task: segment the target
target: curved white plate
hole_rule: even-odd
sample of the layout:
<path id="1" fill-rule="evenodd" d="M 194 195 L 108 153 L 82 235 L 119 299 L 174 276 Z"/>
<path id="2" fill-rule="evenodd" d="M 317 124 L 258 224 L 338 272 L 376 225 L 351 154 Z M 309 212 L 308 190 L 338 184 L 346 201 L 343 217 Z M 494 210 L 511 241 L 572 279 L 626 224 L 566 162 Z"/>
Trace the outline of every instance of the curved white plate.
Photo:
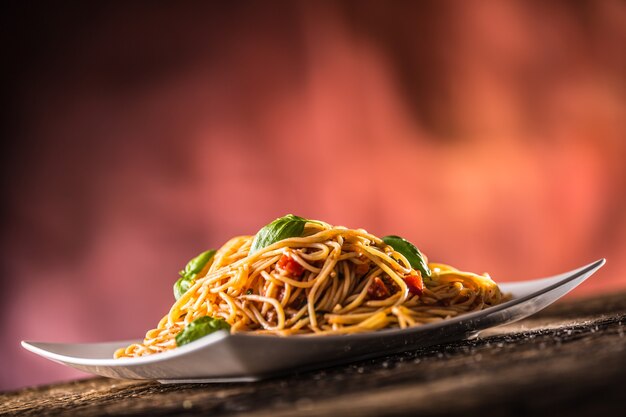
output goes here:
<path id="1" fill-rule="evenodd" d="M 503 292 L 512 294 L 511 301 L 479 311 L 434 323 L 403 329 L 391 329 L 350 335 L 281 337 L 269 335 L 231 334 L 225 331 L 220 331 L 173 350 L 140 358 L 112 359 L 113 353 L 117 348 L 137 341 L 125 341 L 89 344 L 69 344 L 34 342 L 21 342 L 24 348 L 48 359 L 91 373 L 116 378 L 145 379 L 157 379 L 163 382 L 205 382 L 250 381 L 297 370 L 317 368 L 369 358 L 429 345 L 444 343 L 473 336 L 485 329 L 522 319 L 544 308 L 570 291 L 598 270 L 606 261 L 602 259 L 578 269 L 548 278 L 500 284 Z"/>

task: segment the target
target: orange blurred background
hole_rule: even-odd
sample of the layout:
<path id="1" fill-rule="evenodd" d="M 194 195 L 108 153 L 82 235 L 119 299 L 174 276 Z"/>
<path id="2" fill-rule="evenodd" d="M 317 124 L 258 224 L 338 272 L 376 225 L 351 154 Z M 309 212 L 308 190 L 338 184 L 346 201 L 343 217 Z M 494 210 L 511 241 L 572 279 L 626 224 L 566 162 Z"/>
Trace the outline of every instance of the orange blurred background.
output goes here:
<path id="1" fill-rule="evenodd" d="M 415 242 L 430 258 L 477 272 L 488 271 L 498 281 L 546 277 L 606 256 L 608 265 L 569 297 L 626 289 L 626 5 L 619 0 L 597 2 L 459 1 L 393 2 L 393 7 L 377 1 L 210 4 L 116 3 L 13 4 L 1 13 L 5 64 L 11 74 L 3 80 L 8 99 L 2 155 L 2 213 L 0 390 L 85 375 L 22 351 L 19 340 L 102 341 L 140 337 L 157 323 L 173 303 L 172 285 L 180 268 L 199 251 L 219 246 L 233 235 L 250 234 L 286 212 L 383 234 L 399 234 Z"/>

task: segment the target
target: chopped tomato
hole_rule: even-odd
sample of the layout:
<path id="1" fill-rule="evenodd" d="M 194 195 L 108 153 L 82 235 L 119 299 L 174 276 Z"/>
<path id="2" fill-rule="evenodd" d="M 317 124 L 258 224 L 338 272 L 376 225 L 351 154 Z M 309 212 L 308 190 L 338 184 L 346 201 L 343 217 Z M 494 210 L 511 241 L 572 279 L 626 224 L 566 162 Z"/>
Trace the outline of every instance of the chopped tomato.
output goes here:
<path id="1" fill-rule="evenodd" d="M 423 281 L 421 276 L 418 271 L 418 275 L 408 275 L 403 278 L 408 287 L 410 294 L 421 295 L 423 292 Z"/>
<path id="2" fill-rule="evenodd" d="M 368 295 L 372 299 L 378 300 L 388 298 L 390 295 L 390 293 L 383 281 L 378 277 L 374 277 L 373 281 L 367 291 Z"/>
<path id="3" fill-rule="evenodd" d="M 301 276 L 304 272 L 304 268 L 295 260 L 287 254 L 283 254 L 277 263 L 277 267 L 292 277 L 297 278 Z"/>

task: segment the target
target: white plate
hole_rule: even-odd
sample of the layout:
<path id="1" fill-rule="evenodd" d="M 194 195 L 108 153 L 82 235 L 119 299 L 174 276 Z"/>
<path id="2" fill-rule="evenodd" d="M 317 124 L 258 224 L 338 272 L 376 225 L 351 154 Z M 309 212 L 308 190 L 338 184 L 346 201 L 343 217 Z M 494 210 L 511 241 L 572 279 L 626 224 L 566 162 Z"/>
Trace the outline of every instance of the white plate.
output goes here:
<path id="1" fill-rule="evenodd" d="M 205 382 L 250 381 L 293 371 L 325 367 L 425 346 L 449 342 L 477 335 L 480 330 L 522 319 L 544 308 L 570 291 L 598 270 L 606 261 L 602 259 L 578 269 L 548 278 L 500 284 L 503 292 L 513 294 L 511 301 L 479 311 L 434 323 L 403 329 L 391 329 L 350 335 L 281 337 L 269 335 L 238 334 L 232 335 L 225 331 L 220 331 L 173 350 L 140 358 L 112 359 L 115 349 L 137 341 L 125 341 L 89 344 L 70 344 L 35 342 L 22 342 L 23 348 L 46 358 L 86 372 L 116 378 L 143 379 L 157 379 L 164 383 L 183 382 Z"/>

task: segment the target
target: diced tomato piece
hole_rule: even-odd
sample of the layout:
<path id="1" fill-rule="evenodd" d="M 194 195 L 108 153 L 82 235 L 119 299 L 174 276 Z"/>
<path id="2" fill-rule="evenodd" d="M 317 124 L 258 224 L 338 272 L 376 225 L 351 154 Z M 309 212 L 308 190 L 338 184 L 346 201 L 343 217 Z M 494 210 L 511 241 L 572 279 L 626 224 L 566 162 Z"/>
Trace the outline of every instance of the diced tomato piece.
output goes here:
<path id="1" fill-rule="evenodd" d="M 423 281 L 421 276 L 418 271 L 418 275 L 408 275 L 403 278 L 408 287 L 410 294 L 421 295 L 423 292 Z"/>
<path id="2" fill-rule="evenodd" d="M 374 277 L 373 281 L 367 291 L 368 294 L 371 299 L 379 300 L 387 298 L 390 296 L 390 293 L 383 281 L 378 277 Z"/>
<path id="3" fill-rule="evenodd" d="M 283 254 L 277 263 L 277 267 L 292 277 L 297 278 L 301 276 L 304 272 L 304 268 L 295 260 L 287 254 Z"/>

